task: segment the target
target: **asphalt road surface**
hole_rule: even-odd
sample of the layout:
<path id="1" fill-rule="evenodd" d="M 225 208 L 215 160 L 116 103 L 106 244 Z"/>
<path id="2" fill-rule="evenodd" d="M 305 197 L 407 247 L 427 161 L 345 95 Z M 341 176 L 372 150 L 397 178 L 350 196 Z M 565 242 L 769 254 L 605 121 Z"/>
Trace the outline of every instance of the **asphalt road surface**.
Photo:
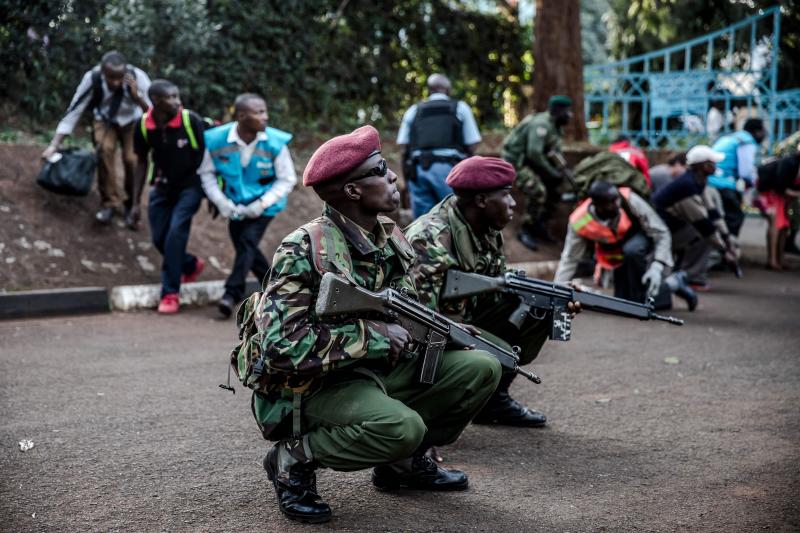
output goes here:
<path id="1" fill-rule="evenodd" d="M 575 321 L 571 343 L 550 342 L 532 367 L 545 381 L 540 385 L 516 381 L 515 396 L 546 413 L 551 421 L 545 430 L 470 426 L 456 444 L 443 450 L 448 465 L 468 471 L 471 485 L 466 493 L 379 493 L 369 483 L 369 471 L 345 474 L 324 470 L 319 473 L 319 489 L 334 508 L 334 519 L 325 526 L 302 526 L 283 519 L 260 463 L 267 448 L 251 418 L 248 393 L 239 386 L 235 396 L 216 387 L 225 379 L 227 353 L 237 340 L 233 323 L 214 321 L 211 309 L 192 310 L 170 318 L 149 312 L 0 323 L 0 527 L 7 531 L 286 531 L 335 530 L 368 531 L 797 531 L 800 527 L 800 274 L 750 270 L 742 281 L 717 275 L 695 314 L 679 309 L 673 313 L 689 321 L 684 328 L 584 314 Z M 31 439 L 35 447 L 23 453 L 17 442 Z"/>

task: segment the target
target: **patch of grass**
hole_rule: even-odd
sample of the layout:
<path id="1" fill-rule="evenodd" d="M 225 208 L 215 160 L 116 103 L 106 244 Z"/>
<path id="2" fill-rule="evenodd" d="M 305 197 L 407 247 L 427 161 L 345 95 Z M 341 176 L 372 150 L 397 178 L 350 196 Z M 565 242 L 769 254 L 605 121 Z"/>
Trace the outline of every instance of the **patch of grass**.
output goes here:
<path id="1" fill-rule="evenodd" d="M 20 137 L 20 133 L 18 130 L 4 128 L 4 129 L 0 130 L 0 143 L 15 143 L 19 142 Z"/>

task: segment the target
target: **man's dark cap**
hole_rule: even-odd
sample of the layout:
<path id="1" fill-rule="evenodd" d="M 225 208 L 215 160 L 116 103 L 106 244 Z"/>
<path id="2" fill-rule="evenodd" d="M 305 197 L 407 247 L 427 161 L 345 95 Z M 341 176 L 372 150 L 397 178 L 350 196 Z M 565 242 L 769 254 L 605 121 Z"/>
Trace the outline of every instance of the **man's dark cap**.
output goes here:
<path id="1" fill-rule="evenodd" d="M 571 107 L 573 104 L 572 99 L 567 96 L 563 95 L 555 95 L 550 97 L 548 104 L 549 107 Z"/>

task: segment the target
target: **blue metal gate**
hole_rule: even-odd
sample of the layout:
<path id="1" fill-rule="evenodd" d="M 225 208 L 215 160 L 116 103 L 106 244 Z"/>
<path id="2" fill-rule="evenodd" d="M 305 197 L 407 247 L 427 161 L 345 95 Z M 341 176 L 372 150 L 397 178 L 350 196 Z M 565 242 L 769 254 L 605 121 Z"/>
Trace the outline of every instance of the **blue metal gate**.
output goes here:
<path id="1" fill-rule="evenodd" d="M 590 140 L 601 145 L 623 134 L 640 146 L 671 149 L 684 149 L 696 143 L 713 141 L 715 137 L 735 129 L 737 124 L 749 116 L 759 116 L 768 122 L 770 131 L 769 146 L 794 132 L 800 120 L 800 89 L 777 92 L 777 70 L 781 18 L 779 7 L 773 7 L 731 26 L 677 45 L 609 64 L 588 66 L 584 69 L 586 122 L 590 125 Z"/>

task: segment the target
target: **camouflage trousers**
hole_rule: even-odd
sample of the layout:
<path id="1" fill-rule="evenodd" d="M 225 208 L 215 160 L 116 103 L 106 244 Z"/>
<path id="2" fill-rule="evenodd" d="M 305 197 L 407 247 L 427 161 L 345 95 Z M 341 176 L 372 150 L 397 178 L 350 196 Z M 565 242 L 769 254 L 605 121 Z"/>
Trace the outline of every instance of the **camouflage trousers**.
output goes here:
<path id="1" fill-rule="evenodd" d="M 418 383 L 419 359 L 403 360 L 387 376 L 348 373 L 349 379 L 322 385 L 320 389 L 302 400 L 302 432 L 308 436 L 308 444 L 314 459 L 324 466 L 340 471 L 355 471 L 408 458 L 416 453 L 422 453 L 431 446 L 445 445 L 454 442 L 497 387 L 501 374 L 501 367 L 495 358 L 484 352 L 476 350 L 450 350 L 443 353 L 437 380 L 432 386 Z"/>
<path id="2" fill-rule="evenodd" d="M 525 195 L 527 200 L 525 212 L 522 219 L 522 225 L 533 225 L 540 221 L 549 219 L 558 201 L 558 181 L 548 181 L 542 180 L 530 167 L 524 166 L 517 170 L 517 176 L 515 182 L 515 187 Z"/>

